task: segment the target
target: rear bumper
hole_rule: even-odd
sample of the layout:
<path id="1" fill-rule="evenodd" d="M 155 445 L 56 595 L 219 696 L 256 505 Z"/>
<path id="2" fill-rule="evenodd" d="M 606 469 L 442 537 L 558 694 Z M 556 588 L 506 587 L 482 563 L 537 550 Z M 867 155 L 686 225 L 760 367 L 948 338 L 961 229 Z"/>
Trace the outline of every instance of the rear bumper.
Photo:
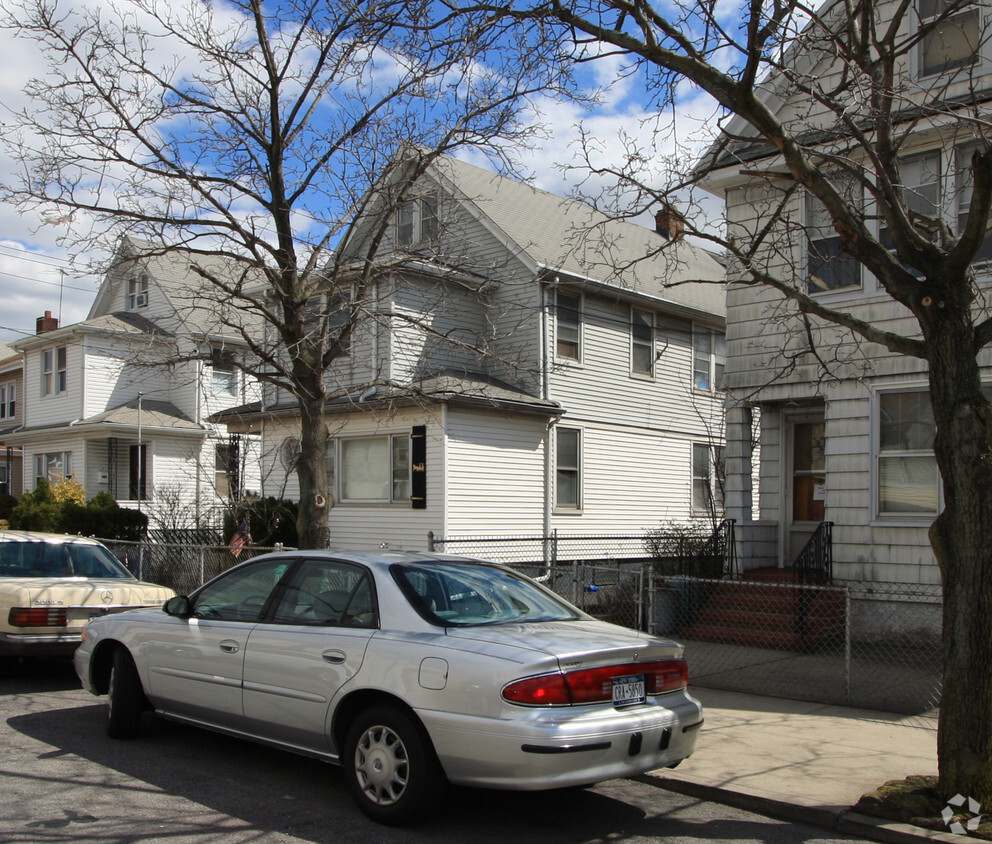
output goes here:
<path id="1" fill-rule="evenodd" d="M 662 767 L 674 766 L 693 753 L 703 720 L 702 706 L 684 691 L 662 696 L 655 703 L 625 710 L 581 711 L 584 707 L 528 710 L 519 707 L 518 718 L 496 719 L 431 712 L 418 712 L 428 730 L 448 779 L 457 784 L 520 790 L 539 790 L 587 784 L 615 778 L 632 776 Z"/>
<path id="2" fill-rule="evenodd" d="M 31 656 L 41 657 L 56 656 L 72 656 L 81 641 L 80 632 L 68 633 L 55 633 L 13 634 L 0 632 L 0 656 L 14 656 L 18 657 Z"/>

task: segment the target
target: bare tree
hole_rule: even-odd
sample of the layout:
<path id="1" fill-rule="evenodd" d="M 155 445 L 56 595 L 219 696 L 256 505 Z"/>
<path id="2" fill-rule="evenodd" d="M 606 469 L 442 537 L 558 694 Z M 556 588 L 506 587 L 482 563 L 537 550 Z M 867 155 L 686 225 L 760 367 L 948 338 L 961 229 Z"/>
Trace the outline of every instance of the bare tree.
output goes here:
<path id="1" fill-rule="evenodd" d="M 463 147 L 480 148 L 506 165 L 506 150 L 536 131 L 517 112 L 530 93 L 559 84 L 534 42 L 507 39 L 486 13 L 444 14 L 434 3 L 403 0 L 293 0 L 270 7 L 257 0 L 216 4 L 162 0 L 112 0 L 89 7 L 52 0 L 24 0 L 3 16 L 4 25 L 35 41 L 49 62 L 49 74 L 29 85 L 31 104 L 8 125 L 7 145 L 22 164 L 23 179 L 2 191 L 7 201 L 72 217 L 76 251 L 90 250 L 100 237 L 107 243 L 128 232 L 165 252 L 178 247 L 205 259 L 194 268 L 204 282 L 197 306 L 213 306 L 219 325 L 239 337 L 251 355 L 230 361 L 297 402 L 300 419 L 300 542 L 303 547 L 327 547 L 328 537 L 324 410 L 327 399 L 355 390 L 356 384 L 327 384 L 326 372 L 344 354 L 360 323 L 376 318 L 375 280 L 386 269 L 375 260 L 394 213 L 432 160 Z M 357 219 L 364 221 L 360 243 L 353 235 Z M 215 269 L 218 255 L 228 260 L 223 271 Z M 203 348 L 181 354 L 204 356 Z"/>
<path id="2" fill-rule="evenodd" d="M 731 221 L 723 233 L 699 227 L 693 234 L 719 245 L 733 257 L 733 282 L 778 294 L 768 313 L 794 330 L 777 362 L 781 370 L 804 369 L 814 381 L 827 370 L 855 377 L 876 358 L 892 355 L 919 359 L 928 375 L 937 433 L 934 446 L 943 489 L 943 508 L 929 532 L 943 581 L 945 667 L 938 742 L 941 792 L 966 794 L 992 806 L 992 693 L 985 668 L 992 648 L 992 414 L 980 380 L 992 334 L 985 276 L 977 276 L 972 263 L 986 258 L 992 188 L 988 80 L 980 76 L 988 49 L 988 8 L 982 3 L 849 0 L 812 5 L 798 2 L 723 4 L 708 2 L 655 3 L 644 0 L 537 0 L 485 6 L 545 31 L 563 63 L 606 55 L 626 60 L 626 74 L 641 74 L 644 94 L 662 117 L 676 108 L 675 91 L 688 83 L 712 97 L 717 107 L 717 139 L 702 163 L 662 185 L 642 175 L 652 152 L 637 146 L 626 162 L 598 168 L 618 178 L 618 213 L 637 213 L 691 184 L 742 172 L 751 179 L 743 206 L 761 204 L 761 214 Z M 834 274 L 845 261 L 877 281 L 879 295 L 890 303 L 873 312 L 820 296 L 806 281 L 816 268 L 802 263 L 807 252 L 813 262 L 831 263 Z M 924 165 L 909 154 L 942 137 L 946 148 L 971 149 L 955 178 L 936 180 L 957 193 L 936 199 L 912 170 Z M 819 235 L 799 212 L 800 199 L 824 220 Z"/>

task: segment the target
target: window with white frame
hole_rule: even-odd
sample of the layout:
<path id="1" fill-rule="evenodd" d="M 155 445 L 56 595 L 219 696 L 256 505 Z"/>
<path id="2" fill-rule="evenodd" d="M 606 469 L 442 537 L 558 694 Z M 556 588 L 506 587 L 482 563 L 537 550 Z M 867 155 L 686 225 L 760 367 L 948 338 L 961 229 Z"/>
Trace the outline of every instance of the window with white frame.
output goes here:
<path id="1" fill-rule="evenodd" d="M 632 308 L 631 313 L 631 374 L 653 376 L 655 356 L 654 351 L 654 313 Z"/>
<path id="2" fill-rule="evenodd" d="M 340 468 L 340 498 L 341 502 L 394 503 L 410 501 L 410 438 L 407 433 L 383 436 L 337 439 L 338 459 L 334 459 L 334 469 Z"/>
<path id="3" fill-rule="evenodd" d="M 52 484 L 58 483 L 72 476 L 72 455 L 70 451 L 61 451 L 34 455 L 34 461 L 36 486 L 38 481 L 43 478 Z"/>
<path id="4" fill-rule="evenodd" d="M 59 394 L 67 392 L 67 346 L 60 346 L 41 350 L 41 395 L 46 396 Z"/>
<path id="5" fill-rule="evenodd" d="M 220 395 L 236 396 L 238 392 L 238 373 L 230 354 L 220 349 L 213 349 L 212 353 L 211 368 L 211 388 L 214 393 Z"/>
<path id="6" fill-rule="evenodd" d="M 9 473 L 7 465 L 4 463 L 0 463 L 0 494 L 6 495 L 11 494 Z"/>
<path id="7" fill-rule="evenodd" d="M 396 235 L 397 243 L 402 246 L 408 246 L 420 243 L 430 243 L 436 240 L 439 233 L 438 196 L 434 194 L 427 194 L 420 197 L 410 199 L 401 204 L 397 210 L 396 219 Z"/>
<path id="8" fill-rule="evenodd" d="M 880 515 L 924 515 L 929 517 L 937 514 L 939 503 L 938 471 L 933 448 L 936 426 L 928 391 L 915 391 L 883 392 L 878 394 L 877 510 Z"/>
<path id="9" fill-rule="evenodd" d="M 582 327 L 581 322 L 581 309 L 582 305 L 581 296 L 558 290 L 556 294 L 555 306 L 556 320 L 556 353 L 558 357 L 579 361 L 582 353 L 581 342 Z"/>
<path id="10" fill-rule="evenodd" d="M 8 382 L 10 383 L 0 385 L 0 420 L 9 420 L 15 418 L 16 408 L 16 382 Z"/>
<path id="11" fill-rule="evenodd" d="M 955 199 L 958 233 L 962 233 L 967 223 L 969 215 L 969 208 L 973 191 L 974 174 L 971 163 L 972 156 L 976 152 L 976 147 L 963 147 L 956 150 L 957 164 L 956 170 L 957 180 Z M 985 263 L 992 259 L 992 232 L 987 232 L 985 238 L 973 260 L 974 263 Z"/>
<path id="12" fill-rule="evenodd" d="M 142 273 L 128 280 L 127 310 L 136 310 L 147 306 L 148 302 L 149 280 L 147 274 Z"/>
<path id="13" fill-rule="evenodd" d="M 304 319 L 308 332 L 314 332 L 322 329 L 320 321 L 325 320 L 327 334 L 325 339 L 328 345 L 338 340 L 344 330 L 352 319 L 351 300 L 351 288 L 335 287 L 332 291 L 312 296 L 305 302 Z M 342 347 L 339 354 L 346 356 L 351 353 L 351 334 Z M 325 306 L 329 296 L 329 306 L 325 312 Z"/>
<path id="14" fill-rule="evenodd" d="M 724 446 L 707 443 L 692 443 L 692 485 L 691 506 L 693 515 L 717 517 L 722 514 L 724 506 Z"/>
<path id="15" fill-rule="evenodd" d="M 912 222 L 919 231 L 928 236 L 936 236 L 937 220 L 943 217 L 941 175 L 941 151 L 931 151 L 900 160 L 899 165 L 903 202 Z M 879 240 L 887 248 L 894 251 L 894 244 L 883 220 L 880 224 Z M 911 267 L 906 267 L 912 272 L 917 272 Z"/>
<path id="16" fill-rule="evenodd" d="M 920 76 L 930 76 L 962 68 L 975 63 L 979 60 L 982 32 L 980 5 L 959 0 L 917 0 L 921 30 L 925 30 L 919 46 L 919 62 Z"/>
<path id="17" fill-rule="evenodd" d="M 555 507 L 561 510 L 578 510 L 582 507 L 581 444 L 581 431 L 577 429 L 557 427 L 555 440 L 556 472 Z"/>
<path id="18" fill-rule="evenodd" d="M 723 333 L 711 330 L 694 324 L 692 330 L 693 362 L 693 383 L 696 390 L 714 391 L 721 389 L 726 359 L 725 337 Z"/>
<path id="19" fill-rule="evenodd" d="M 228 442 L 216 443 L 215 448 L 215 489 L 217 497 L 227 500 L 235 500 L 239 498 L 240 484 L 240 449 L 238 440 L 233 440 Z"/>
<path id="20" fill-rule="evenodd" d="M 854 257 L 843 250 L 841 237 L 834 226 L 831 215 L 815 196 L 809 193 L 806 197 L 806 235 L 807 249 L 806 262 L 807 290 L 812 293 L 859 287 L 861 283 L 860 264 Z"/>

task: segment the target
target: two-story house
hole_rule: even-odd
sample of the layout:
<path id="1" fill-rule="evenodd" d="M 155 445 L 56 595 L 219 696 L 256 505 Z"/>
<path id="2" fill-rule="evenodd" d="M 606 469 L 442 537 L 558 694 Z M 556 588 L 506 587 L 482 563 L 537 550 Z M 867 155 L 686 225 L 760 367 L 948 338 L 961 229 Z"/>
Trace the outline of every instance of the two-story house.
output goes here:
<path id="1" fill-rule="evenodd" d="M 21 449 L 7 442 L 8 435 L 20 426 L 22 415 L 22 404 L 19 398 L 23 390 L 23 357 L 6 343 L 0 343 L 0 493 L 19 497 L 23 492 Z"/>
<path id="2" fill-rule="evenodd" d="M 728 292 L 726 386 L 732 398 L 727 417 L 727 515 L 737 520 L 744 568 L 790 567 L 822 525 L 832 525 L 833 576 L 839 580 L 926 584 L 941 582 L 927 532 L 942 507 L 942 492 L 933 448 L 935 429 L 925 363 L 812 318 L 805 322 L 778 290 L 751 282 L 752 275 L 740 264 L 731 267 Z M 883 189 L 869 151 L 883 149 L 873 123 L 891 97 L 890 141 L 903 180 L 897 186 L 909 215 L 919 215 L 921 231 L 935 232 L 941 218 L 952 235 L 960 234 L 971 196 L 970 156 L 979 143 L 990 97 L 988 9 L 984 4 L 951 5 L 918 0 L 905 6 L 884 2 L 870 8 L 875 32 L 888 38 L 893 14 L 902 14 L 889 42 L 896 51 L 894 91 L 855 73 L 853 55 L 838 49 L 850 24 L 844 4 L 826 3 L 785 55 L 782 70 L 761 81 L 759 96 L 810 151 L 811 159 L 833 171 L 882 244 L 887 244 L 885 216 L 872 205 Z M 751 266 L 790 283 L 819 302 L 896 334 L 919 337 L 919 324 L 842 245 L 843 229 L 810 192 L 798 188 L 776 147 L 759 139 L 741 118 L 734 118 L 698 168 L 702 185 L 725 200 L 729 232 Z M 987 239 L 977 259 L 978 302 L 987 302 L 992 239 Z M 920 27 L 937 19 L 938 26 L 922 36 Z M 987 368 L 992 362 L 986 350 L 979 360 Z"/>
<path id="3" fill-rule="evenodd" d="M 638 533 L 669 520 L 711 519 L 722 507 L 717 477 L 723 441 L 721 380 L 724 363 L 724 268 L 714 256 L 683 239 L 681 220 L 669 210 L 660 210 L 656 229 L 614 220 L 588 207 L 447 156 L 433 162 L 389 219 L 377 256 L 381 269 L 365 307 L 371 314 L 326 376 L 336 389 L 352 388 L 326 405 L 328 480 L 334 503 L 329 515 L 332 544 L 343 547 L 426 547 L 429 530 L 440 536 Z M 297 412 L 291 398 L 268 392 L 263 403 L 216 417 L 263 433 L 265 494 L 269 494 L 281 466 L 288 496 L 297 494 L 291 469 L 299 446 Z M 373 201 L 344 249 L 344 260 L 357 257 L 382 227 Z"/>
<path id="4" fill-rule="evenodd" d="M 222 507 L 248 489 L 258 489 L 259 482 L 253 441 L 208 421 L 211 414 L 255 396 L 253 383 L 246 380 L 232 363 L 232 356 L 240 353 L 237 339 L 221 332 L 220 322 L 201 294 L 203 281 L 192 269 L 191 257 L 180 250 L 164 252 L 139 241 L 124 239 L 84 321 L 63 327 L 48 313 L 38 320 L 37 333 L 12 345 L 23 358 L 24 375 L 18 398 L 19 426 L 5 439 L 23 451 L 23 489 L 32 490 L 40 477 L 53 482 L 72 475 L 91 496 L 107 490 L 123 505 L 156 514 L 158 507 L 169 526 L 202 527 L 216 525 Z M 223 271 L 224 261 L 197 256 L 196 262 Z"/>

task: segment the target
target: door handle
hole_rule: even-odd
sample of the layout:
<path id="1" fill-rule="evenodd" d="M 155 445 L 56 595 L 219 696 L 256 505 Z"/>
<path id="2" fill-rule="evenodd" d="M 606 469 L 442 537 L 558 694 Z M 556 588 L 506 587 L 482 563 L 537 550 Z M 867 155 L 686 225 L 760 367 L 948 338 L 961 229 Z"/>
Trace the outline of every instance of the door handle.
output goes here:
<path id="1" fill-rule="evenodd" d="M 237 653 L 239 650 L 239 646 L 238 642 L 231 640 L 224 640 L 219 645 L 221 650 L 226 653 Z"/>
<path id="2" fill-rule="evenodd" d="M 322 658 L 324 661 L 335 665 L 344 663 L 346 659 L 346 655 L 343 651 L 337 650 L 329 650 L 322 653 Z"/>

